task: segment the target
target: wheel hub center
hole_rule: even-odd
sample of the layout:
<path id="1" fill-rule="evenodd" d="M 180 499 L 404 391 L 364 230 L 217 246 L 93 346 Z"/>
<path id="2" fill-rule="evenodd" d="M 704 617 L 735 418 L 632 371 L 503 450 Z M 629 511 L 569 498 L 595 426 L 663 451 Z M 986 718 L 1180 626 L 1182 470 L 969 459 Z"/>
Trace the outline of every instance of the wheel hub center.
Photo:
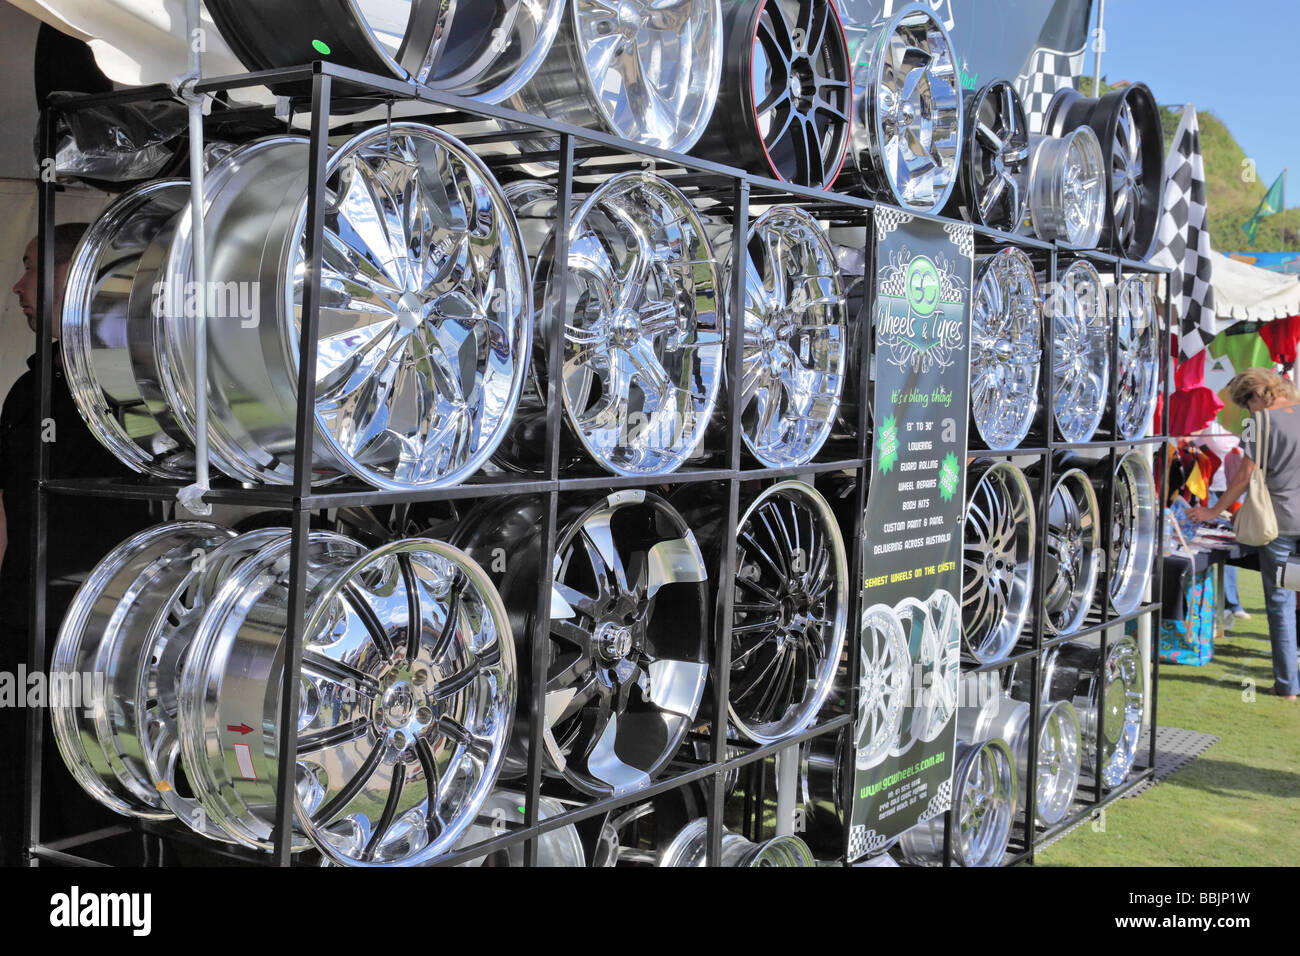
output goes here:
<path id="1" fill-rule="evenodd" d="M 397 319 L 399 327 L 407 331 L 411 331 L 418 327 L 423 318 L 424 304 L 420 296 L 413 292 L 406 292 L 397 300 Z"/>
<path id="2" fill-rule="evenodd" d="M 1014 355 L 1014 347 L 1010 340 L 1004 338 L 997 341 L 994 346 L 994 352 L 998 360 L 1005 363 L 1010 363 Z"/>
<path id="3" fill-rule="evenodd" d="M 617 346 L 626 349 L 636 344 L 640 337 L 640 321 L 636 313 L 629 310 L 625 310 L 617 313 L 612 320 L 611 332 Z"/>
<path id="4" fill-rule="evenodd" d="M 381 702 L 381 712 L 384 722 L 389 726 L 395 728 L 404 727 L 409 721 L 416 708 L 416 697 L 414 688 L 403 679 L 393 684 L 384 692 Z"/>
<path id="5" fill-rule="evenodd" d="M 605 622 L 598 626 L 595 636 L 595 646 L 601 658 L 607 662 L 613 663 L 623 660 L 631 652 L 633 644 L 633 637 L 630 627 L 609 622 Z"/>

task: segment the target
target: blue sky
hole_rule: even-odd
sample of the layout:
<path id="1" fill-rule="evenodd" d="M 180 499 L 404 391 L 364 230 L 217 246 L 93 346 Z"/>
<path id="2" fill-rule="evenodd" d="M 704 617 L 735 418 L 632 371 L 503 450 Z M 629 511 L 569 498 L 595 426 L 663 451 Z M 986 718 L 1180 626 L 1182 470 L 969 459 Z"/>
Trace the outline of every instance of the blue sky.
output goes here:
<path id="1" fill-rule="evenodd" d="M 1210 109 L 1221 118 L 1256 166 L 1259 178 L 1267 187 L 1284 167 L 1289 167 L 1287 206 L 1300 206 L 1300 5 L 1292 0 L 1107 0 L 1105 13 L 1106 45 L 1102 57 L 1102 72 L 1112 82 L 1121 79 L 1146 82 L 1162 105 L 1191 102 L 1200 110 Z M 1085 60 L 1086 75 L 1094 74 L 1091 54 Z M 1098 0 L 1094 0 L 1094 22 Z"/>

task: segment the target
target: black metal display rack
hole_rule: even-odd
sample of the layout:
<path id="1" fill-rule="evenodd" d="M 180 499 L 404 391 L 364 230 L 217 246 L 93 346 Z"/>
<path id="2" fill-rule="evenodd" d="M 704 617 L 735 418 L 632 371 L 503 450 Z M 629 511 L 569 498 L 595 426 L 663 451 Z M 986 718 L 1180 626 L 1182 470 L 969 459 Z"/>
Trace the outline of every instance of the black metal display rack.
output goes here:
<path id="1" fill-rule="evenodd" d="M 28 710 L 28 840 L 30 861 L 73 865 L 110 862 L 94 855 L 94 844 L 116 834 L 140 831 L 252 864 L 290 865 L 298 694 L 305 615 L 307 541 L 313 515 L 340 508 L 531 494 L 545 497 L 544 553 L 554 553 L 557 541 L 556 515 L 562 498 L 624 488 L 713 484 L 727 488 L 724 541 L 735 541 L 743 489 L 778 478 L 852 474 L 852 526 L 844 525 L 852 581 L 862 582 L 863 518 L 871 462 L 870 375 L 858 375 L 856 440 L 828 444 L 812 464 L 788 468 L 760 468 L 742 454 L 740 427 L 730 423 L 722 456 L 649 481 L 603 474 L 570 475 L 561 471 L 562 408 L 554 399 L 546 410 L 544 471 L 526 476 L 479 475 L 460 486 L 392 493 L 344 483 L 322 491 L 312 487 L 316 347 L 321 288 L 311 281 L 304 283 L 293 486 L 283 488 L 242 486 L 216 479 L 206 501 L 281 510 L 292 513 L 289 618 L 280 700 L 276 823 L 272 854 L 215 844 L 181 825 L 131 819 L 109 828 L 49 840 L 41 824 L 43 714 Z M 417 100 L 428 107 L 421 117 L 478 149 L 520 138 L 489 125 L 496 119 L 559 139 L 556 151 L 482 158 L 499 178 L 525 162 L 556 161 L 557 222 L 569 222 L 577 191 L 617 172 L 650 167 L 696 202 L 713 200 L 717 212 L 732 215 L 732 255 L 744 255 L 751 209 L 792 202 L 823 221 L 869 227 L 873 201 L 782 183 L 708 161 L 628 144 L 613 137 L 318 61 L 304 67 L 202 81 L 192 92 L 210 97 L 252 87 L 293 88 L 292 108 L 311 117 L 305 261 L 312 274 L 320 275 L 330 121 L 344 108 Z M 718 588 L 721 624 L 711 652 L 712 715 L 705 758 L 675 763 L 669 773 L 635 793 L 576 804 L 557 815 L 541 818 L 543 713 L 552 564 L 541 561 L 534 626 L 519 660 L 519 712 L 526 713 L 530 732 L 523 822 L 441 860 L 451 865 L 523 842 L 527 865 L 536 865 L 539 836 L 558 827 L 598 818 L 611 811 L 683 787 L 703 788 L 707 808 L 709 864 L 719 862 L 728 776 L 811 738 L 850 727 L 856 709 L 858 684 L 852 679 L 840 714 L 825 716 L 805 732 L 768 746 L 748 746 L 726 736 L 732 588 Z M 117 498 L 172 502 L 181 484 L 150 480 L 71 480 L 49 475 L 49 455 L 38 428 L 32 445 L 37 478 L 33 492 L 31 661 L 47 661 L 47 538 L 49 509 Z M 1026 447 L 1009 452 L 983 451 L 972 440 L 969 457 L 1011 457 L 1037 461 L 1039 515 L 1046 515 L 1056 454 L 1067 449 L 1108 457 L 1111 474 L 1123 448 L 1158 445 L 1157 475 L 1163 475 L 1167 444 L 1161 436 L 1135 441 L 1101 440 L 1074 447 L 1056 441 L 1051 411 L 1051 323 L 1045 330 L 1038 419 Z M 53 254 L 56 184 L 42 180 L 39 191 L 39 269 L 37 358 L 38 422 L 49 416 L 52 348 Z M 990 667 L 1029 663 L 1037 692 L 1044 652 L 1065 640 L 1100 633 L 1104 665 L 1108 628 L 1148 615 L 1155 639 L 1161 623 L 1158 603 L 1121 618 L 1110 617 L 1103 585 L 1089 626 L 1066 638 L 1048 638 L 1043 628 L 1043 587 L 1036 587 L 1032 614 L 1015 655 Z M 1034 825 L 1033 785 L 1025 796 L 1026 821 L 1018 832 L 1007 862 L 1031 861 L 1042 840 L 1095 812 L 1151 775 L 1155 752 L 1153 732 L 1146 766 L 1114 790 L 1080 790 L 1075 813 L 1048 831 Z M 746 269 L 730 272 L 725 421 L 737 424 Z M 1064 252 L 1046 243 L 974 225 L 978 255 L 1011 245 L 1025 250 L 1050 281 Z M 156 86 L 61 101 L 58 112 L 172 98 L 171 88 Z M 239 123 L 274 120 L 271 108 L 215 110 L 205 122 L 217 138 Z M 862 590 L 850 588 L 847 673 L 857 675 Z M 870 368 L 873 292 L 867 291 L 857 320 L 861 325 L 860 369 Z M 1098 253 L 1082 253 L 1114 277 L 1160 269 Z M 548 381 L 560 380 L 563 324 L 552 323 L 547 349 Z M 49 107 L 40 120 L 41 155 L 52 155 L 56 115 Z M 724 583 L 734 578 L 735 549 L 722 547 L 715 572 Z M 763 800 L 746 799 L 747 833 L 762 831 Z M 1114 483 L 1107 482 L 1102 549 L 1107 554 Z M 1158 670 L 1152 651 L 1150 726 L 1155 726 Z M 555 261 L 567 260 L 567 230 L 557 229 Z M 1037 574 L 1046 566 L 1046 534 L 1038 540 Z M 1107 420 L 1112 436 L 1116 388 L 1113 374 Z M 866 260 L 873 264 L 874 237 L 867 228 Z M 1036 734 L 1031 734 L 1030 768 L 1036 767 Z M 1040 707 L 1034 692 L 1031 719 L 1037 727 Z M 1161 356 L 1167 355 L 1167 331 L 1161 331 Z M 560 283 L 558 309 L 564 310 L 565 285 Z"/>

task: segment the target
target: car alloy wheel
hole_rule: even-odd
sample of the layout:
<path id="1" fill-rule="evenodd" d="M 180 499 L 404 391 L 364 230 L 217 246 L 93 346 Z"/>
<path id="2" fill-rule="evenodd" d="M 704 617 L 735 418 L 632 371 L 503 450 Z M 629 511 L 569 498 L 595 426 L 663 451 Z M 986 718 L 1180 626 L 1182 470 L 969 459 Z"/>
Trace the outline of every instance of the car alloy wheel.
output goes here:
<path id="1" fill-rule="evenodd" d="M 1109 556 L 1109 599 L 1114 612 L 1122 617 L 1138 609 L 1146 597 L 1156 550 L 1156 493 L 1151 468 L 1139 450 L 1132 450 L 1125 454 L 1116 465 Z"/>
<path id="2" fill-rule="evenodd" d="M 1118 353 L 1116 426 L 1120 439 L 1135 440 L 1146 436 L 1152 426 L 1159 389 L 1159 327 L 1155 302 L 1149 278 L 1140 275 L 1125 277 L 1118 285 L 1118 320 L 1116 332 Z"/>
<path id="3" fill-rule="evenodd" d="M 893 608 L 884 605 L 875 605 L 864 610 L 861 623 L 861 669 L 855 730 L 855 767 L 859 770 L 869 769 L 887 758 L 897 741 L 908 704 L 912 663 L 909 635 Z"/>
<path id="4" fill-rule="evenodd" d="M 981 471 L 972 468 L 971 480 L 976 481 L 968 503 L 964 527 L 963 584 L 962 612 L 965 646 L 968 654 L 980 664 L 990 664 L 1012 653 L 1022 633 L 1031 602 L 1037 541 L 1035 533 L 1035 511 L 1028 483 L 1019 468 L 1008 461 L 984 462 Z"/>
<path id="5" fill-rule="evenodd" d="M 1100 144 L 1091 129 L 1081 127 L 1058 137 L 1048 136 L 1033 138 L 1030 178 L 1030 216 L 1034 234 L 1043 241 L 1056 242 L 1068 248 L 1085 250 L 1096 248 L 1100 240 L 1107 208 L 1104 160 Z"/>
<path id="6" fill-rule="evenodd" d="M 1052 633 L 1060 635 L 1069 634 L 1082 626 L 1090 609 L 1100 565 L 1098 546 L 1099 509 L 1091 482 L 1082 470 L 1072 468 L 1056 479 L 1048 504 L 1046 586 L 1044 601 L 1045 624 Z"/>
<path id="7" fill-rule="evenodd" d="M 952 855 L 954 864 L 965 867 L 996 867 L 1005 855 L 1016 810 L 1016 776 L 1013 755 L 1005 742 L 999 738 L 973 744 L 958 744 L 956 751 L 956 767 L 953 777 L 953 792 L 956 796 L 953 809 Z M 940 815 L 923 822 L 902 834 L 899 846 L 905 860 L 914 865 L 938 866 L 944 863 L 944 844 L 945 816 Z"/>
<path id="8" fill-rule="evenodd" d="M 1011 450 L 1022 443 L 1032 425 L 1038 409 L 1038 388 L 1042 350 L 1042 315 L 1037 281 L 1031 260 L 1020 250 L 1008 247 L 985 260 L 977 275 L 971 311 L 971 406 L 976 428 L 985 445 L 992 450 Z"/>
<path id="9" fill-rule="evenodd" d="M 1083 443 L 1091 439 L 1100 425 L 1108 399 L 1110 351 L 1110 335 L 1101 280 L 1097 271 L 1088 261 L 1076 260 L 1064 271 L 1052 293 L 1048 295 L 1045 307 L 1053 312 L 1053 343 L 1052 356 L 1053 410 L 1058 430 L 1065 443 Z"/>
<path id="10" fill-rule="evenodd" d="M 959 205 L 965 212 L 968 220 L 1008 232 L 1014 231 L 1023 220 L 1028 199 L 1031 150 L 1027 120 L 1021 100 L 1013 84 L 1005 80 L 995 80 L 976 92 L 966 96 L 963 109 L 966 123 L 964 154 L 958 192 Z"/>

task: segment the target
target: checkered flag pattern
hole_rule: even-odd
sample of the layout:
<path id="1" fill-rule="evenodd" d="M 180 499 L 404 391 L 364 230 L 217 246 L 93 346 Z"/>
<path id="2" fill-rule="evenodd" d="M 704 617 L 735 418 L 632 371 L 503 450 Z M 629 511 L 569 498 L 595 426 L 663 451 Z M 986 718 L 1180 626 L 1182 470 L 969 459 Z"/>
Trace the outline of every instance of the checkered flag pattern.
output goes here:
<path id="1" fill-rule="evenodd" d="M 873 829 L 868 829 L 864 824 L 851 826 L 848 853 L 848 860 L 853 861 L 884 846 L 889 842 L 887 838 Z"/>
<path id="2" fill-rule="evenodd" d="M 1030 131 L 1041 134 L 1049 103 L 1056 92 L 1063 88 L 1074 88 L 1074 79 L 1082 70 L 1084 51 L 1069 53 L 1041 48 L 1034 51 L 1030 58 L 1027 71 L 1016 79 L 1016 87 L 1023 101 Z"/>
<path id="3" fill-rule="evenodd" d="M 926 821 L 947 812 L 951 805 L 951 780 L 944 780 L 935 794 L 928 803 L 926 808 L 919 817 L 919 821 Z"/>
<path id="4" fill-rule="evenodd" d="M 1208 346 L 1218 332 L 1212 283 L 1212 264 L 1204 165 L 1199 142 L 1199 127 L 1194 107 L 1189 103 L 1184 108 L 1166 163 L 1166 178 L 1156 250 L 1151 263 L 1172 269 L 1169 280 L 1173 306 L 1177 316 L 1180 354 L 1184 357 L 1195 355 Z"/>

